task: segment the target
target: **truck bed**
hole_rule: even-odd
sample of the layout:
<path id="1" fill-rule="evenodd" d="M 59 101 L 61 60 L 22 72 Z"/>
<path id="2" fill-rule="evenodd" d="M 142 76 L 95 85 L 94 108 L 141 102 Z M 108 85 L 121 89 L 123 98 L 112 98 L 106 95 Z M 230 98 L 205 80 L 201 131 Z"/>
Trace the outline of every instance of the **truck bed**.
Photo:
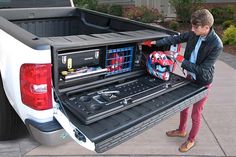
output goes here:
<path id="1" fill-rule="evenodd" d="M 10 34 L 24 42 L 28 45 L 32 45 L 32 43 L 36 43 L 40 40 L 42 42 L 46 44 L 55 45 L 61 45 L 61 44 L 73 46 L 74 45 L 88 47 L 86 46 L 97 44 L 97 45 L 106 43 L 107 44 L 116 44 L 118 43 L 142 41 L 146 39 L 152 39 L 161 38 L 171 34 L 176 34 L 176 32 L 164 29 L 165 28 L 151 26 L 147 25 L 134 21 L 128 20 L 124 18 L 120 18 L 113 16 L 109 16 L 105 14 L 92 11 L 75 8 L 38 8 L 36 9 L 31 8 L 27 9 L 22 9 L 0 10 L 0 15 L 5 19 L 1 21 L 2 29 L 7 31 Z M 12 25 L 14 24 L 18 27 Z"/>

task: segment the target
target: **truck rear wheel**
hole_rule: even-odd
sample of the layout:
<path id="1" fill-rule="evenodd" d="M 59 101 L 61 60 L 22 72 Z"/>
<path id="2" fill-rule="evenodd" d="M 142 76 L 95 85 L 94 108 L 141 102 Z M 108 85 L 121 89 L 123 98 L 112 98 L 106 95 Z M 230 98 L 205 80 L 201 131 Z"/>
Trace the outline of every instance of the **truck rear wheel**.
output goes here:
<path id="1" fill-rule="evenodd" d="M 27 130 L 23 123 L 15 111 L 10 104 L 6 96 L 4 91 L 3 86 L 1 75 L 0 76 L 0 115 L 0 141 L 13 139 L 21 135 L 22 135 L 26 134 Z"/>

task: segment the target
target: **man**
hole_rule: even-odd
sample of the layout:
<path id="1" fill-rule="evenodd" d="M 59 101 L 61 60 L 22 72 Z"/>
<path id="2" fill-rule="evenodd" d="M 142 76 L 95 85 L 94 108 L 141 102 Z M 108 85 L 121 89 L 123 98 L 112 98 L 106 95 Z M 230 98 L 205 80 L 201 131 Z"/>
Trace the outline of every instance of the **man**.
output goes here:
<path id="1" fill-rule="evenodd" d="M 214 70 L 214 65 L 218 56 L 223 52 L 223 46 L 222 42 L 215 32 L 212 27 L 214 22 L 214 19 L 211 13 L 206 9 L 196 11 L 192 14 L 191 19 L 192 28 L 190 32 L 186 32 L 176 36 L 170 36 L 154 42 L 146 43 L 146 45 L 151 44 L 156 44 L 157 46 L 170 45 L 186 42 L 187 43 L 184 56 L 178 55 L 180 54 L 175 55 L 178 62 L 182 63 L 181 67 L 187 71 L 187 78 L 191 80 L 197 84 L 203 86 L 210 88 L 213 80 Z M 179 151 L 182 152 L 186 152 L 194 146 L 196 137 L 199 131 L 201 123 L 201 115 L 203 107 L 207 100 L 208 96 L 207 96 L 201 100 L 193 105 L 191 119 L 192 117 L 192 127 L 187 140 L 180 146 Z M 170 137 L 184 137 L 187 135 L 186 131 L 186 127 L 189 109 L 187 108 L 180 112 L 180 121 L 179 128 L 175 130 L 167 131 L 166 135 Z"/>

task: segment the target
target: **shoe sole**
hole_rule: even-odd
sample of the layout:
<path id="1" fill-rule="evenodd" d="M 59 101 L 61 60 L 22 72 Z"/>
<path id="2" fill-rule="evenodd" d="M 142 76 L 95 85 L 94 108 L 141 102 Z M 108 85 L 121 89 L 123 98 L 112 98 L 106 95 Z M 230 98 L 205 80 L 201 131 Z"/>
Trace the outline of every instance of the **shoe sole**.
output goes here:
<path id="1" fill-rule="evenodd" d="M 187 134 L 182 136 L 180 135 L 170 135 L 166 133 L 167 136 L 170 137 L 184 137 L 182 138 L 186 137 Z"/>

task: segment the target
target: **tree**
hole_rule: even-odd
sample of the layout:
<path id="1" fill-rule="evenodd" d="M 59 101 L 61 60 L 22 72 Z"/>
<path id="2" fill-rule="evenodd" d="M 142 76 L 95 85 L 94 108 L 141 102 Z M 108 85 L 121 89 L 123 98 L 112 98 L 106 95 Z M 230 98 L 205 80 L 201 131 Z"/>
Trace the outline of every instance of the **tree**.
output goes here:
<path id="1" fill-rule="evenodd" d="M 177 19 L 182 22 L 185 23 L 189 22 L 191 17 L 191 14 L 195 11 L 201 7 L 201 3 L 205 0 L 169 0 L 170 4 L 175 8 L 177 16 Z"/>

